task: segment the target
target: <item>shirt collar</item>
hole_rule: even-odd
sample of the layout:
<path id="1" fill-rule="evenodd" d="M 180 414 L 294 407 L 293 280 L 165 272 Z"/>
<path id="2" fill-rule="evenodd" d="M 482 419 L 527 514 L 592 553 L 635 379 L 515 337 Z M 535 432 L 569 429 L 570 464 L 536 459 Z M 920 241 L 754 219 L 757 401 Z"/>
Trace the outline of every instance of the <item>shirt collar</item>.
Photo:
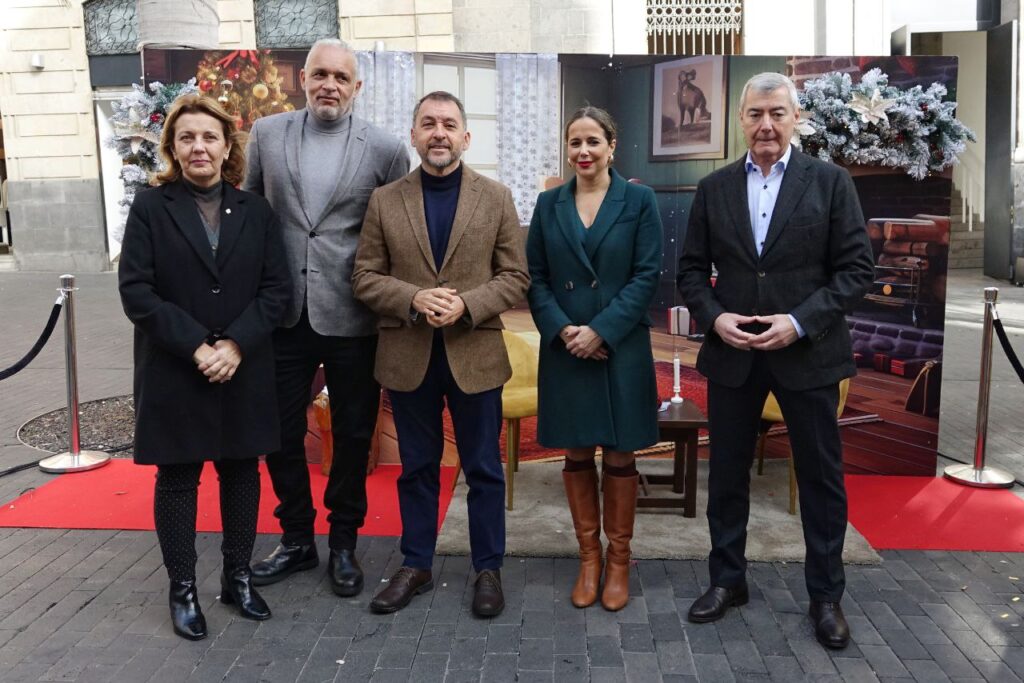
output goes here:
<path id="1" fill-rule="evenodd" d="M 772 167 L 772 171 L 778 170 L 779 172 L 784 173 L 788 165 L 792 152 L 792 145 L 788 145 L 784 154 Z M 760 168 L 753 160 L 749 148 L 746 155 L 745 169 L 748 173 L 755 169 L 760 173 Z"/>

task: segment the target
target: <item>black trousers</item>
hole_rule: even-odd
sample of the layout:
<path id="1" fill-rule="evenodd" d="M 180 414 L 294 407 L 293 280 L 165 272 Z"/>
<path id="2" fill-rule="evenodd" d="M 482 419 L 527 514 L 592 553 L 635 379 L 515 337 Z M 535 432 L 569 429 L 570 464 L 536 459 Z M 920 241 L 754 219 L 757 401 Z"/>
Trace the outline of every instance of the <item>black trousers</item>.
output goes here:
<path id="1" fill-rule="evenodd" d="M 171 581 L 194 580 L 197 557 L 195 547 L 198 489 L 203 463 L 159 465 L 157 469 L 154 500 L 154 520 L 165 566 Z M 260 482 L 257 458 L 219 461 L 214 463 L 218 474 L 223 538 L 221 547 L 225 567 L 230 568 L 249 565 L 255 539 L 260 491 Z"/>
<path id="2" fill-rule="evenodd" d="M 288 545 L 308 545 L 313 543 L 315 514 L 304 442 L 307 431 L 307 411 L 310 401 L 310 387 L 317 368 L 322 362 L 330 398 L 332 427 L 334 442 L 333 459 L 324 498 L 330 526 L 329 547 L 334 550 L 355 549 L 358 529 L 364 524 L 367 507 L 365 482 L 370 445 L 375 428 L 381 389 L 373 376 L 377 336 L 341 337 L 319 335 L 311 327 L 304 309 L 295 327 L 277 329 L 273 335 L 277 390 L 281 424 L 281 451 L 267 455 L 266 462 L 276 496 L 280 502 L 274 511 L 282 526 L 282 543 Z"/>
<path id="3" fill-rule="evenodd" d="M 476 571 L 500 569 L 505 549 L 504 478 L 500 455 L 499 439 L 502 420 L 502 387 L 468 395 L 458 387 L 451 373 L 441 335 L 436 334 L 425 379 L 418 388 L 409 392 L 389 391 L 398 440 L 402 471 L 397 484 L 403 529 L 400 547 L 404 557 L 403 565 L 421 569 L 431 569 L 437 539 L 440 484 L 440 466 L 444 449 L 443 410 L 446 401 L 451 414 L 460 461 L 469 489 L 467 501 L 472 565 Z"/>
<path id="4" fill-rule="evenodd" d="M 800 509 L 806 549 L 805 578 L 809 595 L 813 600 L 839 602 L 845 589 L 845 576 L 842 559 L 847 521 L 847 502 L 842 470 L 842 448 L 836 416 L 839 397 L 838 384 L 802 391 L 787 390 L 771 374 L 764 352 L 754 351 L 755 357 L 751 373 L 743 387 L 731 388 L 708 381 L 710 449 L 709 487 L 707 512 L 712 544 L 709 565 L 711 585 L 734 588 L 744 582 L 746 567 L 745 548 L 750 505 L 749 483 L 760 416 L 769 390 L 774 393 L 786 420 L 799 490 Z"/>

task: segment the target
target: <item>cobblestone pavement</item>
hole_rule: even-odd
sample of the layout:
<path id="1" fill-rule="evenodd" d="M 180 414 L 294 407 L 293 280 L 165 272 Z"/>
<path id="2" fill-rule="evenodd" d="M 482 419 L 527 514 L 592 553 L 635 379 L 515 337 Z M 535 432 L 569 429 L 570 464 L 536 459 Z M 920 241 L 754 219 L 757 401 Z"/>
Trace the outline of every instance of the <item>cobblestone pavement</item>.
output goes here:
<path id="1" fill-rule="evenodd" d="M 359 555 L 367 574 L 367 590 L 356 599 L 339 599 L 328 590 L 322 567 L 262 590 L 275 615 L 263 623 L 245 621 L 218 602 L 219 534 L 198 535 L 200 591 L 210 630 L 210 638 L 194 644 L 173 636 L 167 615 L 166 578 L 153 532 L 0 529 L 0 681 L 553 681 L 781 681 L 968 680 L 1017 681 L 1024 677 L 1024 600 L 1020 600 L 1024 562 L 1021 554 L 910 551 L 884 552 L 881 566 L 849 566 L 845 607 L 855 640 L 846 651 L 827 652 L 812 639 L 801 564 L 753 564 L 750 571 L 751 602 L 714 625 L 687 624 L 684 612 L 708 582 L 705 562 L 641 561 L 633 567 L 631 604 L 618 614 L 595 607 L 579 611 L 567 600 L 576 567 L 574 560 L 509 558 L 503 571 L 508 606 L 502 615 L 488 622 L 471 616 L 472 574 L 467 558 L 437 558 L 435 589 L 393 616 L 372 615 L 366 608 L 374 588 L 401 563 L 395 538 L 361 538 Z M 950 276 L 940 451 L 969 458 L 973 442 L 982 286 L 1001 286 L 1000 310 L 1019 353 L 1024 342 L 1024 292 L 971 273 Z M 113 274 L 79 277 L 78 315 L 80 390 L 82 401 L 130 392 L 131 329 L 121 314 Z M 16 442 L 16 430 L 24 421 L 65 404 L 60 330 L 29 369 L 0 384 L 0 469 L 38 459 L 41 454 Z M 0 368 L 12 364 L 34 341 L 54 300 L 57 274 L 0 273 Z M 989 458 L 1024 478 L 1019 385 L 997 347 L 995 354 Z M 48 482 L 50 476 L 31 469 L 0 478 L 0 502 Z M 277 539 L 260 535 L 255 555 L 267 554 Z"/>

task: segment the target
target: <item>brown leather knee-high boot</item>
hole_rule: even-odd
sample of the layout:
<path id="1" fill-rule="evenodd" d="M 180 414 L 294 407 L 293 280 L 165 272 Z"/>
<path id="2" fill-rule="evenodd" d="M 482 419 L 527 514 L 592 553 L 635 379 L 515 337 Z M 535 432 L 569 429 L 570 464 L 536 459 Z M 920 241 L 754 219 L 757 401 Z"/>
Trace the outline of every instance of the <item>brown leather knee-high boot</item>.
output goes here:
<path id="1" fill-rule="evenodd" d="M 601 599 L 604 608 L 611 611 L 616 611 L 625 607 L 629 598 L 630 544 L 633 534 L 638 484 L 638 476 L 609 476 L 605 475 L 602 482 L 604 495 L 604 530 L 608 540 L 604 586 Z"/>
<path id="2" fill-rule="evenodd" d="M 597 600 L 601 573 L 602 546 L 600 538 L 601 522 L 597 472 L 594 467 L 583 471 L 562 471 L 563 480 L 577 538 L 579 544 L 580 566 L 578 576 L 573 589 L 571 598 L 574 605 L 581 608 L 591 605 Z"/>

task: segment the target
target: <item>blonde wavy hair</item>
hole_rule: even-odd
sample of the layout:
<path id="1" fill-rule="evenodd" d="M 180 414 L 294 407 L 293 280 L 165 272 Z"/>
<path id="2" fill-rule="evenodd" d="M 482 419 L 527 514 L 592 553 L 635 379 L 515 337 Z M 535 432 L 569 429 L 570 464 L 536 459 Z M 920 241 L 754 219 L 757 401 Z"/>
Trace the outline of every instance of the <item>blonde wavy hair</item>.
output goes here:
<path id="1" fill-rule="evenodd" d="M 240 185 L 244 177 L 246 165 L 245 158 L 245 145 L 247 134 L 236 127 L 235 120 L 215 99 L 198 94 L 186 94 L 176 99 L 166 117 L 158 151 L 168 168 L 154 176 L 154 185 L 170 184 L 180 178 L 182 173 L 180 164 L 173 156 L 175 125 L 181 116 L 187 114 L 206 114 L 221 122 L 225 139 L 230 146 L 231 152 L 224 160 L 221 169 L 221 175 L 224 181 L 236 186 Z"/>

